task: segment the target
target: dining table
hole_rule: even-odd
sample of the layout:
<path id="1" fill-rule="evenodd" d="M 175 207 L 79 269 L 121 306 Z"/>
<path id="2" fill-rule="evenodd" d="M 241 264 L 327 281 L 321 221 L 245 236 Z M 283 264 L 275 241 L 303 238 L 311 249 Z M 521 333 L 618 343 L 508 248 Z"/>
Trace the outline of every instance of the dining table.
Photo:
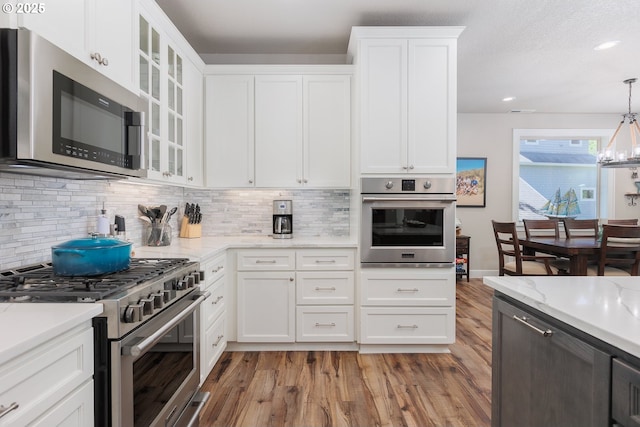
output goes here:
<path id="1" fill-rule="evenodd" d="M 531 237 L 528 239 L 518 239 L 521 245 L 525 254 L 531 254 L 537 252 L 563 257 L 569 259 L 569 274 L 576 276 L 587 276 L 588 261 L 597 259 L 600 253 L 600 240 L 594 237 L 576 237 L 570 238 L 538 237 Z"/>

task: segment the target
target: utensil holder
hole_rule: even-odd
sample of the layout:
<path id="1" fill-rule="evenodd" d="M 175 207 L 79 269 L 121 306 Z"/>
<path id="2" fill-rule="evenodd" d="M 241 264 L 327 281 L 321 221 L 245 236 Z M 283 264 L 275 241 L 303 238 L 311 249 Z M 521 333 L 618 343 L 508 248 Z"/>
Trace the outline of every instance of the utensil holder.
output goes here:
<path id="1" fill-rule="evenodd" d="M 168 246 L 171 244 L 172 232 L 172 228 L 170 224 L 166 223 L 160 224 L 150 224 L 144 229 L 143 242 L 148 246 Z"/>
<path id="2" fill-rule="evenodd" d="M 184 238 L 200 238 L 202 235 L 201 224 L 189 224 L 187 216 L 182 218 L 181 227 L 179 237 Z"/>

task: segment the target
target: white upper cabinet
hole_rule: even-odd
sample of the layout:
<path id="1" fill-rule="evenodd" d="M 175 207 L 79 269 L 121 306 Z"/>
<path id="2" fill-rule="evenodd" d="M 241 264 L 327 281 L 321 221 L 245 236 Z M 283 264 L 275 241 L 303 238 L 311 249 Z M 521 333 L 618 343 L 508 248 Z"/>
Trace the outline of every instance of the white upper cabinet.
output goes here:
<path id="1" fill-rule="evenodd" d="M 303 123 L 303 179 L 305 184 L 312 187 L 323 187 L 346 188 L 350 187 L 351 159 L 351 75 L 309 75 L 303 77 L 304 118 Z"/>
<path id="2" fill-rule="evenodd" d="M 205 77 L 205 149 L 206 163 L 205 167 L 206 183 L 207 187 L 253 187 L 255 182 L 254 163 L 254 79 L 253 75 L 210 75 Z"/>
<path id="3" fill-rule="evenodd" d="M 148 178 L 166 182 L 185 183 L 185 147 L 184 100 L 183 59 L 168 38 L 152 20 L 141 14 L 139 18 L 139 42 L 138 46 L 140 95 L 148 104 L 147 118 L 145 123 L 148 134 L 147 167 Z"/>
<path id="4" fill-rule="evenodd" d="M 56 45 L 131 91 L 137 92 L 133 63 L 135 3 L 129 0 L 67 0 L 63 2 L 59 1 L 43 3 L 45 10 L 41 13 L 20 14 L 18 24 L 34 31 Z"/>
<path id="5" fill-rule="evenodd" d="M 255 149 L 256 157 L 255 168 L 257 185 L 263 187 L 284 187 L 303 185 L 302 154 L 302 76 L 296 75 L 284 76 L 255 76 Z"/>
<path id="6" fill-rule="evenodd" d="M 454 173 L 456 150 L 456 78 L 457 37 L 463 29 L 459 27 L 408 27 L 404 28 L 366 27 L 354 27 L 348 52 L 355 58 L 358 79 L 361 168 L 360 172 L 364 174 L 387 174 Z"/>
<path id="7" fill-rule="evenodd" d="M 206 79 L 206 182 L 208 187 L 279 187 L 346 188 L 350 187 L 351 141 L 351 76 L 347 74 L 240 74 L 208 75 Z"/>
<path id="8" fill-rule="evenodd" d="M 187 160 L 186 167 L 186 184 L 191 186 L 202 187 L 204 184 L 203 133 L 204 129 L 203 120 L 204 85 L 203 76 L 199 69 L 187 59 L 185 59 L 183 72 L 184 74 L 184 90 L 187 95 L 184 100 L 185 104 L 186 128 Z"/>

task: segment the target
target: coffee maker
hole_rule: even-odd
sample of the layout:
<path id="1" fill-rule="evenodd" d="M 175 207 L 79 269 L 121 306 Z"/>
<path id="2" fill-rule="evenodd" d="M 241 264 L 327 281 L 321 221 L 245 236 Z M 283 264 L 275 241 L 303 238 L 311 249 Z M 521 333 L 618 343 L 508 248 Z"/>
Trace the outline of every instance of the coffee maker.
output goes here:
<path id="1" fill-rule="evenodd" d="M 273 200 L 273 238 L 277 238 L 281 239 L 286 238 L 292 238 L 292 200 Z"/>

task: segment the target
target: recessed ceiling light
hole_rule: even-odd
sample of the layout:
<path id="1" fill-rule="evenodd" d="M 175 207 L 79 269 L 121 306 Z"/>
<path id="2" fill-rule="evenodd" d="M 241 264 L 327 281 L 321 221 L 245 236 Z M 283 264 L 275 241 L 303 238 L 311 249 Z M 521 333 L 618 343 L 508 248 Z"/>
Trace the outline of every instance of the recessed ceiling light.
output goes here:
<path id="1" fill-rule="evenodd" d="M 512 101 L 516 99 L 515 97 L 506 97 L 502 99 L 502 101 L 507 102 L 508 102 Z"/>
<path id="2" fill-rule="evenodd" d="M 608 41 L 600 44 L 594 47 L 594 50 L 603 50 L 611 48 L 619 44 L 621 42 L 617 40 L 614 41 Z"/>

